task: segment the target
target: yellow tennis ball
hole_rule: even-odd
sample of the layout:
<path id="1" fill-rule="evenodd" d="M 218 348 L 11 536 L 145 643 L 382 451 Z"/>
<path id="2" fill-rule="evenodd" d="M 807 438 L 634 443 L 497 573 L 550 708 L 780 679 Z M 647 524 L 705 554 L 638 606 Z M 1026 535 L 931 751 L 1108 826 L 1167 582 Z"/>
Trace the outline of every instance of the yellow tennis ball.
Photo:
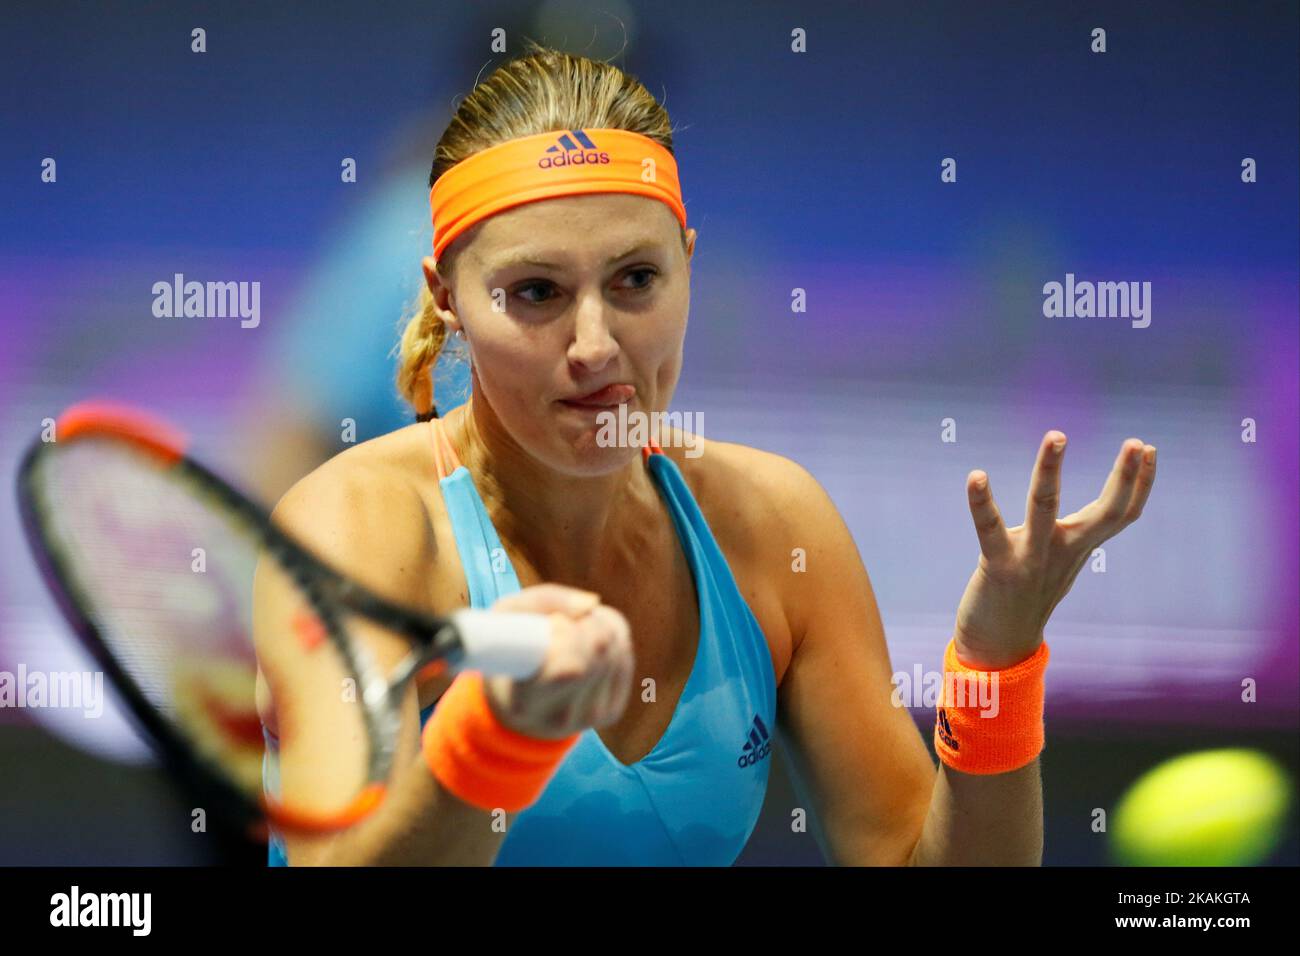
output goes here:
<path id="1" fill-rule="evenodd" d="M 1111 851 L 1116 862 L 1130 866 L 1254 866 L 1266 860 L 1277 846 L 1290 803 L 1290 782 L 1282 768 L 1266 754 L 1246 749 L 1220 749 L 1182 755 L 1164 762 L 1141 776 L 1122 797 L 1111 818 Z"/>

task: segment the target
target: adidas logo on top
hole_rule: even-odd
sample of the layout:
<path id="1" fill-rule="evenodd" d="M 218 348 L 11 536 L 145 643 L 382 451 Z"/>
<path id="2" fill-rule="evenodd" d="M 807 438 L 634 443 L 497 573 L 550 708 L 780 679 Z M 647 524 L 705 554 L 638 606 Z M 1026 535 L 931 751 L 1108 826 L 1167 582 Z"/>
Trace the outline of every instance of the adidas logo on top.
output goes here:
<path id="1" fill-rule="evenodd" d="M 737 762 L 738 767 L 743 768 L 757 763 L 768 756 L 771 750 L 770 734 L 759 716 L 754 715 L 747 739 L 742 748 L 742 753 Z"/>
<path id="2" fill-rule="evenodd" d="M 571 130 L 557 138 L 556 144 L 547 148 L 543 157 L 538 162 L 538 166 L 543 169 L 576 165 L 593 164 L 608 164 L 610 160 L 609 153 L 600 150 L 587 134 L 582 130 Z"/>

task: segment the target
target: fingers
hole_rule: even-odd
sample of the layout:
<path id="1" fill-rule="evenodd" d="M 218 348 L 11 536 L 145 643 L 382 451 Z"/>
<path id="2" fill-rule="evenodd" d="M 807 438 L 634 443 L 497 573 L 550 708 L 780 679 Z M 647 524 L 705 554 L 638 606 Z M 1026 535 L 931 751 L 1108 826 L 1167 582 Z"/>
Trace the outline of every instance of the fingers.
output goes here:
<path id="1" fill-rule="evenodd" d="M 536 585 L 496 602 L 492 609 L 549 613 L 555 631 L 540 671 L 528 680 L 492 686 L 507 725 L 522 733 L 550 738 L 566 736 L 589 726 L 603 726 L 623 714 L 633 670 L 633 657 L 629 622 L 617 609 L 588 600 L 588 593 L 556 585 Z M 589 604 L 593 604 L 586 613 L 571 613 L 573 608 Z M 576 605 L 568 602 L 575 597 L 579 599 Z"/>
<path id="2" fill-rule="evenodd" d="M 1066 443 L 1066 435 L 1058 430 L 1050 430 L 1041 442 L 1031 479 L 1026 505 L 1026 535 L 1029 549 L 1033 552 L 1044 552 L 1051 541 L 1059 508 L 1061 467 Z"/>
<path id="3" fill-rule="evenodd" d="M 618 719 L 625 709 L 633 674 L 635 660 L 630 637 L 630 629 L 624 617 L 613 609 L 602 606 L 593 611 L 593 616 L 607 612 L 611 623 L 609 645 L 606 657 L 610 665 L 592 720 L 594 726 L 604 726 Z"/>
<path id="4" fill-rule="evenodd" d="M 1136 519 L 1144 506 L 1154 481 L 1155 463 L 1155 448 L 1131 437 L 1124 442 L 1102 492 L 1096 503 L 1097 520 L 1102 530 L 1111 535 Z"/>
<path id="5" fill-rule="evenodd" d="M 552 627 L 551 640 L 541 670 L 531 679 L 535 684 L 538 677 L 544 678 L 545 682 L 554 684 L 577 679 L 583 672 L 586 662 L 585 644 L 580 619 L 572 619 L 553 611 L 551 618 Z"/>
<path id="6" fill-rule="evenodd" d="M 1118 524 L 1122 517 L 1132 496 L 1140 463 L 1139 454 L 1143 446 L 1139 439 L 1127 439 L 1122 445 L 1101 493 L 1096 502 L 1096 518 L 1107 527 Z"/>
<path id="7" fill-rule="evenodd" d="M 1133 522 L 1140 516 L 1153 487 L 1156 470 L 1156 447 L 1146 443 L 1143 447 L 1132 494 L 1122 520 L 1125 525 Z"/>
<path id="8" fill-rule="evenodd" d="M 1145 444 L 1139 439 L 1131 438 L 1124 442 L 1099 497 L 1078 511 L 1062 519 L 1071 541 L 1083 541 L 1089 550 L 1109 538 L 1140 516 L 1153 486 L 1156 467 L 1156 450 L 1154 446 Z"/>
<path id="9" fill-rule="evenodd" d="M 604 727 L 618 720 L 626 710 L 633 684 L 634 658 L 629 654 L 618 664 L 607 685 L 607 692 L 601 702 L 601 710 L 592 725 L 599 727 Z"/>
<path id="10" fill-rule="evenodd" d="M 525 611 L 541 613 L 561 613 L 576 617 L 585 615 L 600 603 L 599 595 L 593 592 L 552 583 L 538 584 L 501 598 L 492 605 L 492 610 L 507 611 Z"/>
<path id="11" fill-rule="evenodd" d="M 557 729 L 566 735 L 574 733 L 594 724 L 593 718 L 597 710 L 598 699 L 603 693 L 603 682 L 596 680 L 593 672 L 577 690 L 566 698 L 559 712 Z"/>
<path id="12" fill-rule="evenodd" d="M 1130 438 L 1124 442 L 1099 497 L 1071 517 L 1073 523 L 1082 522 L 1081 533 L 1099 541 L 1112 535 L 1140 514 L 1153 485 L 1155 468 L 1155 446 L 1144 445 L 1140 439 Z"/>
<path id="13" fill-rule="evenodd" d="M 1008 554 L 1011 546 L 1008 533 L 992 495 L 987 474 L 982 471 L 972 471 L 967 478 L 968 502 L 982 552 L 991 563 Z"/>
<path id="14" fill-rule="evenodd" d="M 625 618 L 615 609 L 603 605 L 594 609 L 590 615 L 575 623 L 576 632 L 574 643 L 582 663 L 581 687 L 568 689 L 564 695 L 564 705 L 559 716 L 562 731 L 571 732 L 589 726 L 601 726 L 607 721 L 615 695 L 613 679 L 622 671 L 629 680 L 631 672 L 630 630 Z M 619 700 L 618 714 L 623 709 Z"/>

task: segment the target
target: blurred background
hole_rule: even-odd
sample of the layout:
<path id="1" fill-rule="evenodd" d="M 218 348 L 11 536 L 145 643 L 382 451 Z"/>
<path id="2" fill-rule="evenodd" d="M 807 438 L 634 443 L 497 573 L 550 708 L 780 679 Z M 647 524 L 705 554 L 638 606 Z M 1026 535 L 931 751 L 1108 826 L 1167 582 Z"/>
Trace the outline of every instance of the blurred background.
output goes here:
<path id="1" fill-rule="evenodd" d="M 1294 3 L 915 4 L 602 2 L 321 3 L 306 6 L 229 3 L 11 5 L 0 41 L 5 127 L 0 142 L 0 477 L 11 490 L 16 458 L 46 418 L 85 396 L 110 396 L 159 410 L 190 432 L 200 457 L 268 503 L 344 445 L 345 418 L 361 442 L 411 421 L 392 384 L 399 318 L 420 287 L 420 259 L 431 247 L 426 185 L 435 142 L 474 81 L 522 50 L 523 37 L 615 62 L 638 77 L 671 112 L 689 222 L 698 232 L 685 367 L 672 409 L 703 414 L 703 436 L 758 446 L 803 463 L 832 495 L 852 530 L 876 590 L 896 672 L 938 671 L 958 602 L 979 554 L 962 487 L 971 468 L 985 469 L 1010 524 L 1020 521 L 1036 444 L 1050 427 L 1069 435 L 1062 514 L 1095 498 L 1125 437 L 1159 446 L 1158 485 L 1140 521 L 1105 545 L 1105 571 L 1086 567 L 1049 622 L 1048 746 L 1043 756 L 1048 864 L 1106 864 L 1106 837 L 1090 825 L 1143 771 L 1176 754 L 1222 746 L 1257 748 L 1281 763 L 1294 787 L 1300 756 L 1300 498 L 1297 433 L 1300 104 Z M 0 864 L 264 862 L 218 833 L 191 834 L 185 805 L 113 700 L 97 720 L 71 710 L 0 708 Z M 10 491 L 0 498 L 0 672 L 90 670 L 31 566 Z M 1080 280 L 1151 282 L 1150 327 L 1117 318 L 1044 318 L 1043 285 Z M 153 316 L 153 283 L 186 280 L 260 282 L 260 322 Z M 809 834 L 789 832 L 795 796 L 778 748 L 767 806 L 740 864 L 820 864 L 823 856 Z M 465 399 L 465 366 L 443 361 L 436 396 L 444 412 Z M 1268 862 L 1296 864 L 1300 851 L 1293 812 Z M 191 53 L 192 29 L 205 29 L 207 53 Z M 957 182 L 940 182 L 943 159 L 956 159 Z M 933 709 L 912 711 L 928 742 Z M 1258 182 L 1242 183 L 1244 158 L 1257 163 Z M 807 53 L 790 51 L 796 28 L 806 30 Z M 42 182 L 44 158 L 56 160 L 57 182 Z M 1091 52 L 1096 27 L 1106 30 L 1107 52 Z M 507 53 L 491 51 L 494 29 L 505 31 Z M 346 158 L 356 160 L 356 183 L 340 179 Z M 945 419 L 954 420 L 957 441 L 940 440 Z"/>

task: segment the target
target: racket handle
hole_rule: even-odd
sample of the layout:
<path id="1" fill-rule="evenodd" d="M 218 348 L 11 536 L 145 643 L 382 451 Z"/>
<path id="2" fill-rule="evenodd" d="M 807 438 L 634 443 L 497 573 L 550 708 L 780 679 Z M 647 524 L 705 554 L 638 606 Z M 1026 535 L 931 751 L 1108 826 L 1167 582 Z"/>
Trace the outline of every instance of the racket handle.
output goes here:
<path id="1" fill-rule="evenodd" d="M 525 679 L 533 675 L 540 667 L 551 641 L 552 625 L 547 615 L 537 613 L 494 611 L 466 608 L 452 612 L 450 618 L 458 629 L 465 656 L 459 669 L 478 670 L 486 674 Z"/>

